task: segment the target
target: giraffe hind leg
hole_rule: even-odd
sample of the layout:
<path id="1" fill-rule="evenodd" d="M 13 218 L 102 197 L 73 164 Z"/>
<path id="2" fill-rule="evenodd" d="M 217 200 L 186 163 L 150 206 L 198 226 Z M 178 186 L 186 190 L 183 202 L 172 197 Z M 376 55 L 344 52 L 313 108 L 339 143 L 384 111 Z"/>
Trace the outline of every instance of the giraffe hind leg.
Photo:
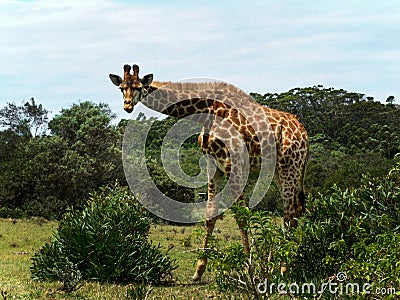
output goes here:
<path id="1" fill-rule="evenodd" d="M 297 227 L 297 222 L 294 218 L 299 218 L 303 213 L 304 210 L 305 200 L 306 199 L 302 184 L 302 174 L 289 167 L 290 168 L 285 169 L 281 169 L 279 173 L 279 183 L 284 209 L 284 221 L 286 226 L 293 227 Z"/>

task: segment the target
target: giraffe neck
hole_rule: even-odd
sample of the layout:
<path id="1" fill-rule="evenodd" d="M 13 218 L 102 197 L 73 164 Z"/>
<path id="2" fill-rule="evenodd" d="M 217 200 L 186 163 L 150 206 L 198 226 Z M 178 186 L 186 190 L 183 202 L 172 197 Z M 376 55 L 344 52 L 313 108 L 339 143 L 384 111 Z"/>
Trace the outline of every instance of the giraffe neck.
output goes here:
<path id="1" fill-rule="evenodd" d="M 172 116 L 182 118 L 190 115 L 202 113 L 208 114 L 212 114 L 217 106 L 224 105 L 224 106 L 229 105 L 229 95 L 234 95 L 239 92 L 244 93 L 244 92 L 229 84 L 221 82 L 195 83 L 188 83 L 154 82 L 151 86 L 146 89 L 142 104 L 156 111 Z"/>

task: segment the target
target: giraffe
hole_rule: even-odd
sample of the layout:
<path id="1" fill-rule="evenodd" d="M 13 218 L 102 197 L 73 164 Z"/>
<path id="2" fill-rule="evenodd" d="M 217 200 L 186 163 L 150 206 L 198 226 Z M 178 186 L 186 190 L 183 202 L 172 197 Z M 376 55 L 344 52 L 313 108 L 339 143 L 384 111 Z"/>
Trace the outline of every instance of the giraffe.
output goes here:
<path id="1" fill-rule="evenodd" d="M 273 178 L 281 194 L 283 201 L 285 226 L 297 227 L 296 219 L 302 215 L 305 205 L 304 182 L 306 166 L 309 157 L 308 138 L 307 132 L 296 116 L 260 105 L 243 92 L 227 83 L 166 83 L 153 81 L 153 74 L 144 75 L 143 79 L 139 77 L 139 66 L 124 65 L 124 78 L 113 74 L 109 75 L 112 83 L 120 88 L 123 94 L 125 112 L 131 113 L 138 102 L 154 110 L 174 117 L 183 118 L 189 115 L 204 114 L 210 117 L 205 117 L 202 131 L 198 138 L 199 145 L 203 153 L 208 155 L 207 164 L 207 171 L 213 168 L 214 172 L 208 172 L 208 196 L 206 212 L 206 232 L 202 247 L 206 250 L 209 239 L 213 232 L 218 215 L 218 201 L 215 201 L 222 187 L 224 176 L 228 179 L 234 178 L 231 184 L 230 195 L 237 200 L 238 205 L 246 205 L 241 188 L 243 184 L 242 180 L 243 170 L 233 161 L 242 161 L 240 154 L 245 149 L 249 155 L 250 171 L 259 170 L 265 155 L 274 156 L 274 171 Z M 246 220 L 236 218 L 245 252 L 250 253 L 249 240 L 245 229 Z M 207 258 L 200 258 L 197 263 L 195 272 L 192 279 L 198 282 L 205 271 L 207 263 Z M 226 122 L 223 127 L 221 122 Z"/>

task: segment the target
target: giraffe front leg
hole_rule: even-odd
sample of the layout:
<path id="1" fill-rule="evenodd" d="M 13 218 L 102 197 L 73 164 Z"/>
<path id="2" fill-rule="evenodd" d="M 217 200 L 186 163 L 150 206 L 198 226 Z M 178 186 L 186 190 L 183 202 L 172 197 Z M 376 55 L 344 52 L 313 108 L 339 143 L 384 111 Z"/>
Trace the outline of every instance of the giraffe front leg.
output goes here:
<path id="1" fill-rule="evenodd" d="M 216 221 L 218 218 L 217 214 L 218 210 L 218 203 L 214 199 L 217 192 L 222 186 L 223 178 L 224 174 L 217 169 L 215 174 L 213 178 L 209 179 L 208 188 L 208 197 L 206 217 L 206 231 L 202 246 L 205 252 L 209 243 L 208 242 L 213 232 L 215 225 Z M 195 272 L 192 278 L 193 281 L 200 281 L 202 276 L 206 269 L 207 261 L 207 257 L 198 259 Z"/>
<path id="2" fill-rule="evenodd" d="M 192 278 L 193 281 L 200 281 L 202 276 L 204 273 L 206 269 L 207 262 L 207 258 L 201 257 L 203 258 L 198 259 L 195 272 Z M 213 218 L 209 220 L 206 220 L 206 232 L 205 237 L 203 243 L 203 248 L 205 252 L 207 247 L 208 241 L 209 239 L 212 234 L 216 222 L 216 218 Z"/>

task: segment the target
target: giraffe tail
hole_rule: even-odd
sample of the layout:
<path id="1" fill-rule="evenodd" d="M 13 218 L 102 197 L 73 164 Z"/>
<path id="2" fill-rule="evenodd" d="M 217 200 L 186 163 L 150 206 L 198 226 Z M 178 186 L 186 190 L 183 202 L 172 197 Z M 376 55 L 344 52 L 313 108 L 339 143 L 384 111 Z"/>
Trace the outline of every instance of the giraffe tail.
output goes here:
<path id="1" fill-rule="evenodd" d="M 305 201 L 307 197 L 306 192 L 305 194 L 304 190 L 301 190 L 298 196 L 300 202 L 302 207 L 302 212 L 304 215 L 305 211 Z"/>
<path id="2" fill-rule="evenodd" d="M 305 204 L 307 196 L 304 189 L 304 185 L 306 170 L 307 163 L 309 158 L 309 149 L 307 149 L 306 157 L 302 170 L 301 180 L 301 184 L 298 196 L 298 198 L 301 204 L 302 208 L 302 212 L 304 215 L 305 211 Z"/>

